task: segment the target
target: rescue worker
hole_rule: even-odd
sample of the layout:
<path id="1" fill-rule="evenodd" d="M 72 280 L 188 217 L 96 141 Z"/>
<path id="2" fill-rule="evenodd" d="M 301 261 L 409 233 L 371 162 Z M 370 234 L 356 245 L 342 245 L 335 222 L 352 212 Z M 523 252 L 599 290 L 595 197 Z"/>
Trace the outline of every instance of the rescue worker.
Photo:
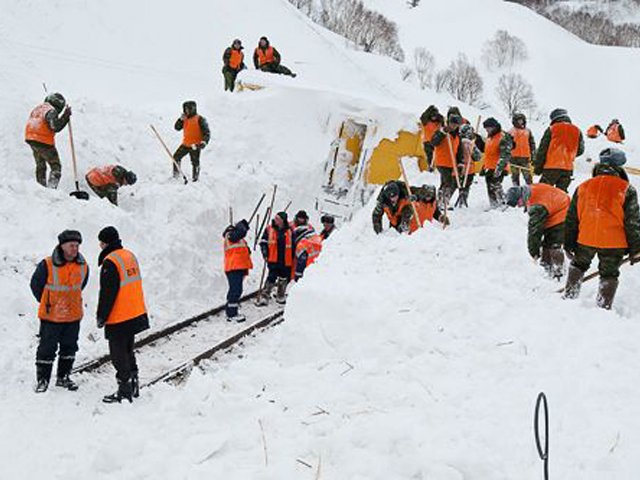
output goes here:
<path id="1" fill-rule="evenodd" d="M 499 122 L 495 118 L 491 117 L 482 122 L 487 134 L 487 138 L 485 142 L 483 167 L 480 175 L 484 176 L 485 178 L 490 208 L 496 208 L 504 204 L 504 192 L 502 186 L 502 182 L 508 171 L 509 165 L 511 161 L 511 153 L 513 146 L 513 140 L 510 134 L 503 131 Z"/>
<path id="2" fill-rule="evenodd" d="M 603 130 L 601 126 L 596 124 L 597 125 L 593 125 L 588 128 L 586 133 L 588 138 L 596 138 L 601 134 L 603 133 Z"/>
<path id="3" fill-rule="evenodd" d="M 299 210 L 296 214 L 294 218 L 294 220 L 291 224 L 292 229 L 295 229 L 296 227 L 303 226 L 309 226 L 313 228 L 309 223 L 309 217 L 306 211 L 304 210 Z"/>
<path id="4" fill-rule="evenodd" d="M 386 183 L 378 196 L 376 206 L 373 211 L 372 216 L 373 229 L 377 235 L 383 231 L 382 222 L 383 213 L 387 216 L 391 227 L 402 233 L 412 233 L 419 228 L 411 203 L 415 205 L 422 226 L 425 222 L 434 219 L 449 225 L 448 219 L 441 212 L 436 203 L 436 195 L 435 186 L 425 185 L 421 187 L 410 187 L 411 191 L 409 196 L 404 182 L 392 180 Z"/>
<path id="5" fill-rule="evenodd" d="M 55 144 L 55 134 L 61 131 L 68 124 L 71 114 L 71 107 L 67 105 L 64 97 L 59 93 L 52 93 L 47 96 L 42 104 L 32 110 L 25 128 L 25 140 L 32 150 L 36 165 L 36 181 L 43 186 L 54 189 L 58 186 L 61 176 L 61 162 Z M 50 167 L 49 176 L 47 182 L 47 165 Z"/>
<path id="6" fill-rule="evenodd" d="M 69 378 L 78 348 L 78 341 L 80 322 L 83 317 L 83 304 L 82 291 L 88 282 L 89 268 L 79 249 L 82 239 L 80 232 L 73 230 L 66 230 L 58 235 L 58 243 L 51 256 L 47 257 L 39 263 L 31 278 L 30 288 L 39 305 L 38 316 L 40 320 L 39 341 L 36 356 L 36 393 L 45 392 L 48 388 L 57 349 L 59 349 L 56 379 L 56 385 L 71 391 L 77 390 L 77 385 Z"/>
<path id="7" fill-rule="evenodd" d="M 444 117 L 439 112 L 437 107 L 431 104 L 422 114 L 420 118 L 423 130 L 423 145 L 427 158 L 427 162 L 429 171 L 433 171 L 433 156 L 434 148 L 431 141 L 435 132 L 444 126 Z"/>
<path id="8" fill-rule="evenodd" d="M 608 140 L 615 143 L 622 143 L 625 139 L 625 133 L 623 128 L 618 119 L 613 119 L 608 126 L 605 134 Z"/>
<path id="9" fill-rule="evenodd" d="M 260 293 L 256 304 L 259 306 L 264 306 L 268 304 L 272 293 L 273 287 L 277 285 L 276 298 L 276 302 L 282 304 L 286 303 L 286 289 L 291 277 L 294 259 L 294 245 L 293 232 L 288 222 L 287 213 L 283 211 L 276 214 L 270 225 L 266 228 L 260 241 L 261 252 L 264 259 L 267 263 L 268 275 L 263 289 Z"/>
<path id="10" fill-rule="evenodd" d="M 296 241 L 295 254 L 295 274 L 294 278 L 296 282 L 302 277 L 307 267 L 315 262 L 322 249 L 322 237 L 316 233 L 313 228 L 307 225 L 303 225 L 295 228 L 295 237 Z"/>
<path id="11" fill-rule="evenodd" d="M 513 140 L 513 149 L 511 153 L 512 182 L 514 186 L 520 185 L 520 175 L 528 186 L 532 184 L 532 169 L 531 160 L 535 154 L 535 140 L 531 131 L 527 126 L 527 120 L 525 115 L 521 113 L 515 113 L 512 118 L 512 123 L 513 127 L 509 132 Z"/>
<path id="12" fill-rule="evenodd" d="M 323 241 L 327 239 L 331 235 L 335 229 L 335 218 L 331 215 L 326 214 L 322 215 L 320 220 L 323 227 L 322 231 L 320 232 L 320 236 Z"/>
<path id="13" fill-rule="evenodd" d="M 581 184 L 575 191 L 567 214 L 565 230 L 565 248 L 572 259 L 568 274 L 564 298 L 577 298 L 584 274 L 589 267 L 594 256 L 598 254 L 600 281 L 597 302 L 598 306 L 605 309 L 611 309 L 618 285 L 619 269 L 625 253 L 629 253 L 632 265 L 640 260 L 640 212 L 635 188 L 631 186 L 623 166 L 626 162 L 625 153 L 617 149 L 611 148 L 600 152 L 600 161 L 593 169 L 592 178 Z"/>
<path id="14" fill-rule="evenodd" d="M 240 39 L 234 39 L 232 44 L 230 47 L 226 48 L 223 54 L 223 61 L 224 65 L 222 69 L 224 80 L 224 89 L 232 92 L 234 91 L 236 78 L 241 70 L 245 69 L 243 47 Z"/>
<path id="15" fill-rule="evenodd" d="M 197 113 L 197 106 L 195 101 L 185 101 L 183 104 L 183 113 L 173 127 L 178 131 L 183 130 L 183 141 L 174 154 L 174 159 L 179 168 L 183 157 L 189 154 L 192 165 L 192 179 L 195 183 L 199 179 L 200 165 L 200 151 L 204 149 L 210 140 L 210 131 L 207 120 Z M 178 178 L 180 175 L 179 169 L 174 164 L 173 171 L 174 178 Z"/>
<path id="16" fill-rule="evenodd" d="M 551 123 L 545 132 L 537 149 L 534 162 L 534 175 L 542 175 L 539 182 L 549 184 L 558 187 L 566 192 L 572 179 L 575 158 L 583 154 L 584 150 L 584 141 L 582 133 L 579 128 L 572 124 L 566 109 L 558 108 L 551 112 L 550 117 Z"/>
<path id="17" fill-rule="evenodd" d="M 452 115 L 448 117 L 448 123 L 441 129 L 434 133 L 431 142 L 434 148 L 434 158 L 433 163 L 439 172 L 441 181 L 438 193 L 438 204 L 441 209 L 445 210 L 449 204 L 450 200 L 458 185 L 459 177 L 459 169 L 462 162 L 462 152 L 459 148 L 460 140 L 459 133 L 459 129 L 462 123 L 462 118 L 457 115 Z"/>
<path id="18" fill-rule="evenodd" d="M 139 395 L 139 386 L 138 367 L 134 351 L 135 335 L 149 328 L 149 321 L 145 304 L 139 262 L 130 250 L 123 248 L 119 234 L 115 227 L 109 226 L 102 229 L 98 236 L 101 252 L 97 261 L 101 268 L 99 297 L 97 311 L 97 327 L 105 329 L 105 337 L 108 341 L 111 360 L 115 369 L 118 388 L 116 392 L 103 398 L 103 402 L 108 403 L 121 402 L 124 398 L 130 402 Z"/>
<path id="19" fill-rule="evenodd" d="M 253 267 L 251 256 L 251 252 L 245 238 L 250 228 L 246 220 L 244 219 L 235 225 L 231 225 L 226 228 L 223 234 L 224 240 L 224 267 L 229 287 L 227 295 L 227 301 L 225 309 L 226 313 L 227 321 L 244 322 L 247 318 L 238 312 L 240 299 L 243 291 L 243 281 Z"/>
<path id="20" fill-rule="evenodd" d="M 280 53 L 271 45 L 267 37 L 263 36 L 260 39 L 257 47 L 254 52 L 253 60 L 255 68 L 265 72 L 287 75 L 295 78 L 297 75 L 288 68 L 282 65 Z"/>
<path id="21" fill-rule="evenodd" d="M 95 167 L 88 171 L 85 178 L 89 186 L 99 198 L 106 198 L 114 205 L 118 206 L 118 191 L 119 187 L 127 185 L 132 185 L 136 183 L 137 177 L 133 171 L 127 171 L 124 167 L 117 165 L 108 165 L 101 167 Z"/>
<path id="22" fill-rule="evenodd" d="M 472 126 L 468 124 L 465 124 L 460 127 L 460 149 L 462 153 L 462 158 L 463 162 L 460 166 L 459 171 L 459 175 L 461 186 L 458 198 L 455 205 L 457 207 L 468 206 L 468 197 L 471 185 L 472 185 L 475 173 L 475 167 L 474 162 L 480 161 L 482 157 L 481 148 L 484 150 L 484 143 L 479 135 L 476 134 Z M 480 143 L 481 149 L 476 145 Z"/>
<path id="23" fill-rule="evenodd" d="M 550 277 L 559 280 L 563 277 L 564 259 L 564 252 L 562 248 L 564 240 L 564 224 L 570 201 L 570 196 L 566 192 L 547 184 L 540 183 L 529 185 L 511 187 L 507 193 L 507 204 L 511 207 L 521 206 L 529 213 L 528 230 L 528 252 L 534 260 L 540 259 L 540 263 Z"/>
<path id="24" fill-rule="evenodd" d="M 470 124 L 470 122 L 462 115 L 460 110 L 459 107 L 455 106 L 450 106 L 447 112 L 447 119 L 448 121 L 451 116 L 456 116 L 460 117 L 461 121 L 461 125 L 466 124 Z"/>

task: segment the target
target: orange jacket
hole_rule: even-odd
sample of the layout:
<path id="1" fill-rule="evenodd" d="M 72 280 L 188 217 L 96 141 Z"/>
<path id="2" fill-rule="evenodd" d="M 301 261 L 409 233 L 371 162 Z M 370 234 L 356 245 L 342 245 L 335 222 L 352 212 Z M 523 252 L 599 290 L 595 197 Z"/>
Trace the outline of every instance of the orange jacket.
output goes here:
<path id="1" fill-rule="evenodd" d="M 423 125 L 423 142 L 430 142 L 432 138 L 434 133 L 440 128 L 441 124 L 438 122 L 432 121 L 428 121 L 427 123 Z"/>
<path id="2" fill-rule="evenodd" d="M 488 137 L 485 143 L 484 158 L 484 168 L 487 170 L 495 170 L 497 167 L 500 160 L 500 143 L 504 136 L 504 132 L 500 130 L 500 132 L 492 136 Z"/>
<path id="3" fill-rule="evenodd" d="M 296 258 L 299 257 L 305 250 L 307 253 L 307 258 L 306 265 L 307 267 L 315 262 L 320 253 L 322 249 L 322 239 L 319 235 L 315 234 L 310 236 L 305 237 L 298 241 L 296 248 Z"/>
<path id="4" fill-rule="evenodd" d="M 616 123 L 613 123 L 608 127 L 606 132 L 606 136 L 609 141 L 617 143 L 621 143 L 623 140 L 619 130 L 620 124 Z"/>
<path id="5" fill-rule="evenodd" d="M 200 121 L 200 115 L 194 115 L 194 116 L 185 118 L 183 122 L 183 140 L 182 145 L 189 147 L 200 144 L 203 140 L 203 136 L 199 121 Z"/>
<path id="6" fill-rule="evenodd" d="M 535 205 L 543 206 L 547 210 L 548 216 L 545 222 L 544 228 L 547 229 L 555 226 L 564 223 L 570 203 L 570 196 L 562 190 L 547 184 L 539 183 L 531 185 L 531 195 L 527 203 L 528 208 Z"/>
<path id="7" fill-rule="evenodd" d="M 271 226 L 268 227 L 268 250 L 267 263 L 278 263 L 278 249 L 277 244 L 278 238 L 277 231 Z M 293 251 L 292 232 L 290 228 L 285 231 L 285 252 L 284 265 L 290 267 L 293 265 Z"/>
<path id="8" fill-rule="evenodd" d="M 259 47 L 256 48 L 255 52 L 258 58 L 258 63 L 260 67 L 266 64 L 272 63 L 275 61 L 274 50 L 272 46 L 270 46 L 263 50 Z"/>
<path id="9" fill-rule="evenodd" d="M 227 238 L 224 239 L 224 266 L 225 272 L 240 270 L 249 270 L 253 268 L 250 250 L 244 238 L 239 241 L 234 243 Z"/>
<path id="10" fill-rule="evenodd" d="M 624 226 L 624 204 L 629 183 L 618 177 L 607 175 L 600 175 L 584 182 L 578 188 L 577 214 L 579 222 L 578 243 L 586 246 L 598 248 L 627 248 L 628 244 Z"/>
<path id="11" fill-rule="evenodd" d="M 110 166 L 96 167 L 92 168 L 86 175 L 87 181 L 92 185 L 98 187 L 102 187 L 108 185 L 114 184 L 119 185 L 119 184 L 112 172 L 115 165 L 108 165 Z"/>
<path id="12" fill-rule="evenodd" d="M 238 50 L 233 48 L 232 47 L 231 52 L 229 59 L 229 67 L 235 70 L 238 70 L 243 62 L 244 58 L 244 53 L 240 50 Z"/>
<path id="13" fill-rule="evenodd" d="M 46 257 L 46 262 L 48 274 L 47 281 L 41 297 L 38 314 L 39 319 L 59 323 L 65 323 L 79 321 L 83 318 L 82 287 L 87 274 L 87 263 L 69 262 L 62 266 L 53 265 L 52 257 Z"/>
<path id="14" fill-rule="evenodd" d="M 586 134 L 589 138 L 596 138 L 600 135 L 601 131 L 597 125 L 592 125 L 587 129 Z"/>
<path id="15" fill-rule="evenodd" d="M 118 249 L 106 256 L 104 260 L 110 260 L 117 268 L 120 280 L 120 286 L 112 309 L 106 321 L 107 326 L 122 323 L 140 316 L 147 312 L 144 299 L 141 275 L 137 259 L 131 251 L 124 249 Z"/>
<path id="16" fill-rule="evenodd" d="M 25 140 L 30 141 L 34 141 L 51 146 L 55 145 L 55 132 L 50 127 L 45 117 L 48 112 L 54 108 L 53 106 L 47 103 L 43 103 L 32 110 L 26 125 L 25 132 Z"/>
<path id="17" fill-rule="evenodd" d="M 558 122 L 550 126 L 551 134 L 551 139 L 547 153 L 546 161 L 544 165 L 544 169 L 556 169 L 572 171 L 579 146 L 580 140 L 580 132 L 579 128 L 572 124 L 567 122 Z"/>
<path id="18" fill-rule="evenodd" d="M 438 167 L 455 168 L 456 164 L 456 155 L 460 141 L 460 136 L 453 136 L 447 133 L 445 137 L 439 145 L 435 146 L 434 151 L 434 165 Z M 453 149 L 453 158 L 451 151 Z M 451 141 L 447 140 L 447 136 Z M 451 143 L 451 149 L 449 146 Z"/>
<path id="19" fill-rule="evenodd" d="M 399 199 L 395 215 L 392 213 L 389 207 L 385 207 L 384 210 L 392 227 L 397 227 L 400 223 L 403 210 L 407 207 L 411 209 L 412 216 L 409 228 L 409 233 L 413 233 L 420 227 L 416 221 L 415 214 L 411 206 L 411 202 L 407 199 Z M 424 225 L 424 222 L 428 221 L 432 221 L 435 211 L 435 202 L 426 203 L 421 201 L 416 201 L 414 204 L 416 208 L 420 222 L 420 226 Z"/>
<path id="20" fill-rule="evenodd" d="M 521 158 L 531 158 L 532 152 L 531 153 L 530 136 L 531 134 L 528 128 L 513 128 L 509 132 L 513 138 L 514 142 L 514 147 L 511 153 L 512 157 Z"/>

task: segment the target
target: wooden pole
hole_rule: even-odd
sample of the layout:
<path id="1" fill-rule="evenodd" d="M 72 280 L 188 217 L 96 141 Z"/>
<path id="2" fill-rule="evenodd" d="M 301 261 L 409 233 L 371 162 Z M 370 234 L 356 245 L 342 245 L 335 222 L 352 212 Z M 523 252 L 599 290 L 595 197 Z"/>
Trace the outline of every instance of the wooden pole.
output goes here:
<path id="1" fill-rule="evenodd" d="M 263 265 L 260 282 L 259 289 L 259 294 L 258 292 L 256 303 L 260 304 L 262 299 L 262 295 L 264 280 L 267 264 L 267 259 L 265 259 Z M 277 189 L 277 185 L 274 185 L 273 190 L 271 201 L 269 208 L 269 214 L 265 216 L 266 223 L 268 222 L 272 213 L 276 195 Z"/>
<path id="2" fill-rule="evenodd" d="M 161 137 L 158 132 L 153 125 L 150 125 L 150 127 L 157 138 L 163 147 L 167 154 L 171 159 L 174 165 L 180 173 L 182 176 L 185 184 L 187 184 L 188 180 L 186 176 L 182 171 L 180 167 L 171 153 L 169 149 L 166 144 Z"/>
<path id="3" fill-rule="evenodd" d="M 422 224 L 419 217 L 417 209 L 414 202 L 410 200 L 411 195 L 411 191 L 407 176 L 401 159 L 399 157 L 398 162 L 401 172 L 402 179 L 405 184 L 412 209 L 418 228 L 422 228 Z"/>

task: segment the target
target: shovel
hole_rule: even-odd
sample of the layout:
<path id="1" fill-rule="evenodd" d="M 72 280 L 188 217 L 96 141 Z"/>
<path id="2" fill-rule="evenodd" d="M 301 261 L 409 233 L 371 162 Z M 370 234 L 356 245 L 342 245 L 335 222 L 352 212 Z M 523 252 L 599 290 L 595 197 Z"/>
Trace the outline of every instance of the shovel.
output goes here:
<path id="1" fill-rule="evenodd" d="M 89 200 L 89 196 L 88 192 L 80 190 L 79 185 L 77 171 L 77 166 L 75 150 L 73 138 L 72 127 L 71 121 L 69 118 L 68 126 L 70 142 L 72 158 L 75 186 L 76 190 L 70 193 L 70 196 L 74 197 L 81 200 Z"/>

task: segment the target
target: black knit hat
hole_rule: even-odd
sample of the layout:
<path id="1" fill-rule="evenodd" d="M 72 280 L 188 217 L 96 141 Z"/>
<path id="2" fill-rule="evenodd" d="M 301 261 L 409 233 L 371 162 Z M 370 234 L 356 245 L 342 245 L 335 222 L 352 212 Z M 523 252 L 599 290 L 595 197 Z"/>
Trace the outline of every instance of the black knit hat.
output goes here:
<path id="1" fill-rule="evenodd" d="M 112 226 L 109 226 L 104 228 L 99 232 L 98 239 L 105 244 L 109 244 L 114 243 L 120 240 L 119 234 L 116 228 Z"/>
<path id="2" fill-rule="evenodd" d="M 310 218 L 305 210 L 301 210 L 297 212 L 295 218 L 298 219 L 308 220 Z"/>
<path id="3" fill-rule="evenodd" d="M 325 223 L 332 224 L 332 226 L 335 222 L 335 218 L 332 215 L 326 214 L 321 216 L 321 223 Z"/>
<path id="4" fill-rule="evenodd" d="M 288 216 L 286 212 L 285 211 L 281 211 L 276 214 L 279 218 L 280 217 L 285 224 L 288 224 Z"/>
<path id="5" fill-rule="evenodd" d="M 488 117 L 483 123 L 483 127 L 488 128 L 500 129 L 501 127 L 500 123 L 494 118 L 492 117 Z"/>
<path id="6" fill-rule="evenodd" d="M 82 237 L 80 232 L 75 230 L 65 230 L 58 235 L 58 239 L 59 245 L 69 242 L 75 242 L 82 243 Z"/>

